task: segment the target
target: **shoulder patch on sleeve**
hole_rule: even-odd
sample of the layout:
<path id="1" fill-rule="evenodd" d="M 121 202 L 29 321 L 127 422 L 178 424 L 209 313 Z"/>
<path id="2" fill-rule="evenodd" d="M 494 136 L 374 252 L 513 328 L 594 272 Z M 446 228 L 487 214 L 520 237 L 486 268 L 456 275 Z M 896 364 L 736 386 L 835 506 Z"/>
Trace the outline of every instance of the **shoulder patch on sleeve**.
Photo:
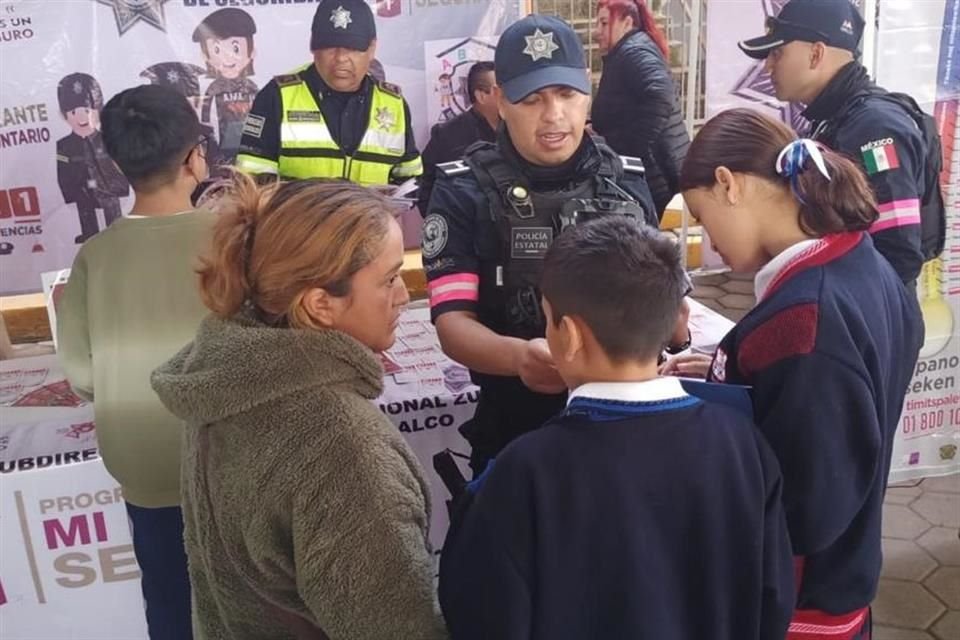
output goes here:
<path id="1" fill-rule="evenodd" d="M 818 304 L 810 302 L 783 309 L 756 327 L 745 337 L 741 340 L 737 355 L 737 366 L 742 374 L 749 377 L 784 359 L 797 355 L 804 355 L 812 352 L 816 342 L 819 313 Z"/>
<path id="2" fill-rule="evenodd" d="M 257 115 L 253 113 L 248 113 L 242 129 L 242 134 L 250 136 L 259 139 L 262 135 L 266 120 L 263 116 Z"/>
<path id="3" fill-rule="evenodd" d="M 429 260 L 433 259 L 441 253 L 446 246 L 449 235 L 448 225 L 446 219 L 441 215 L 434 213 L 430 213 L 424 220 L 421 237 L 421 246 L 423 258 Z"/>
<path id="4" fill-rule="evenodd" d="M 469 166 L 462 160 L 455 161 L 437 164 L 437 168 L 440 172 L 449 177 L 454 177 L 468 173 L 470 170 Z"/>
<path id="5" fill-rule="evenodd" d="M 282 74 L 274 77 L 274 79 L 280 87 L 291 86 L 299 84 L 301 80 L 298 74 Z"/>
<path id="6" fill-rule="evenodd" d="M 629 156 L 620 156 L 623 168 L 626 172 L 642 174 L 645 174 L 645 167 L 641 158 Z"/>
<path id="7" fill-rule="evenodd" d="M 868 142 L 860 147 L 861 158 L 867 174 L 872 175 L 900 168 L 900 162 L 894 137 L 885 137 Z"/>
<path id="8" fill-rule="evenodd" d="M 380 81 L 378 84 L 379 88 L 384 91 L 397 97 L 401 97 L 402 93 L 401 89 L 398 85 L 384 81 Z"/>

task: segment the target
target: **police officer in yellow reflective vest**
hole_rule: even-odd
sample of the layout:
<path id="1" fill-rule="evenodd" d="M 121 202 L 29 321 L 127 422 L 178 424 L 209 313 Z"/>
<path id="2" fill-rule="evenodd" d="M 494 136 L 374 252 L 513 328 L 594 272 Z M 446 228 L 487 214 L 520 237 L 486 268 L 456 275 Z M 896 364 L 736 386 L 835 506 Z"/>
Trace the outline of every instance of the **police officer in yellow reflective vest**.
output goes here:
<path id="1" fill-rule="evenodd" d="M 319 4 L 312 23 L 311 44 L 314 62 L 270 81 L 257 95 L 245 122 L 236 164 L 241 171 L 253 174 L 275 174 L 288 179 L 317 178 L 344 178 L 360 184 L 397 184 L 422 173 L 421 158 L 414 139 L 409 108 L 396 86 L 375 80 L 368 72 L 376 51 L 376 27 L 371 9 L 364 0 L 325 0 Z"/>

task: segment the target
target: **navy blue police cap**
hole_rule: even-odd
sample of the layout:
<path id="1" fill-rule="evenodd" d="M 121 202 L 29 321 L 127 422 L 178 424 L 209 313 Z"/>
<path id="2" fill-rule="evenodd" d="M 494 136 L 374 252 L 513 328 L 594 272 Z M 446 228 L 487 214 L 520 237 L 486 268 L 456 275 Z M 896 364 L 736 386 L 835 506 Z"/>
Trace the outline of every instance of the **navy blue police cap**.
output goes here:
<path id="1" fill-rule="evenodd" d="M 591 87 L 582 43 L 573 28 L 561 18 L 532 14 L 509 26 L 500 37 L 495 53 L 495 73 L 497 82 L 507 99 L 512 103 L 517 103 L 532 93 L 551 86 L 564 86 L 589 95 Z"/>

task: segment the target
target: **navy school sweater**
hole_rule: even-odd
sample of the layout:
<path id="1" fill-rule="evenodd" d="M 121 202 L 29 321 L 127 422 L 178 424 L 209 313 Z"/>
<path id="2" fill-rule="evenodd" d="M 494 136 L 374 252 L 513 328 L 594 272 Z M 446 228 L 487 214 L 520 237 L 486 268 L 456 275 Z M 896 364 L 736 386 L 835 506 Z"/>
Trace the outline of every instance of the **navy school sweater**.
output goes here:
<path id="1" fill-rule="evenodd" d="M 789 638 L 844 640 L 856 634 L 867 615 L 866 608 L 875 596 L 881 567 L 881 513 L 894 436 L 923 337 L 923 326 L 918 304 L 865 233 L 832 235 L 812 244 L 770 274 L 768 286 L 758 293 L 758 305 L 722 340 L 712 364 L 711 379 L 752 386 L 756 422 L 776 454 L 783 474 L 783 500 L 797 566 L 798 598 Z"/>
<path id="2" fill-rule="evenodd" d="M 564 414 L 509 444 L 483 476 L 474 499 L 447 537 L 440 565 L 440 602 L 453 639 L 541 640 L 720 640 L 783 639 L 793 606 L 793 567 L 780 499 L 780 475 L 772 452 L 743 413 L 687 396 L 674 378 L 632 385 L 669 391 L 653 400 L 574 396 Z"/>

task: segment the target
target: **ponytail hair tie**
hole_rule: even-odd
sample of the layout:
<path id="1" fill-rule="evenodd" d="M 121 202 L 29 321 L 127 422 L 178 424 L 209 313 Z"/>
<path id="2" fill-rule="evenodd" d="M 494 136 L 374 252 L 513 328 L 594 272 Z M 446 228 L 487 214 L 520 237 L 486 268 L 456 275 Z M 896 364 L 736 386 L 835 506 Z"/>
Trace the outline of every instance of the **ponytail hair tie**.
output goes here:
<path id="1" fill-rule="evenodd" d="M 802 204 L 806 204 L 799 187 L 799 175 L 805 171 L 807 160 L 812 159 L 818 171 L 829 181 L 831 180 L 822 152 L 818 144 L 811 139 L 803 138 L 792 141 L 783 148 L 776 160 L 776 170 L 777 174 L 789 179 L 793 193 Z"/>

